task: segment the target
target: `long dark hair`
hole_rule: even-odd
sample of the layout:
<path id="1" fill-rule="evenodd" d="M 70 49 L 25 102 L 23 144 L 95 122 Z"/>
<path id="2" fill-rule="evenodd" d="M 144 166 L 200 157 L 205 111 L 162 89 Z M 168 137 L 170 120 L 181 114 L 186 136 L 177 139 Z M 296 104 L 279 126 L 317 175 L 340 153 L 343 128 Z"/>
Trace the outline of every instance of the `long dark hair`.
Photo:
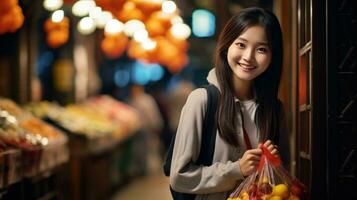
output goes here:
<path id="1" fill-rule="evenodd" d="M 221 101 L 218 114 L 218 126 L 220 136 L 228 143 L 234 146 L 240 146 L 236 136 L 237 122 L 236 117 L 237 111 L 240 112 L 234 101 L 233 73 L 228 64 L 227 57 L 228 48 L 236 39 L 241 34 L 250 27 L 257 25 L 264 27 L 272 54 L 272 60 L 266 71 L 254 79 L 253 84 L 253 89 L 256 94 L 255 99 L 258 106 L 255 117 L 255 123 L 260 131 L 260 140 L 271 139 L 277 143 L 279 132 L 279 117 L 281 110 L 281 103 L 278 99 L 278 92 L 282 70 L 283 47 L 282 42 L 282 33 L 278 19 L 272 12 L 259 8 L 247 8 L 238 13 L 231 18 L 225 26 L 219 37 L 215 53 L 215 65 L 217 78 L 221 89 Z"/>

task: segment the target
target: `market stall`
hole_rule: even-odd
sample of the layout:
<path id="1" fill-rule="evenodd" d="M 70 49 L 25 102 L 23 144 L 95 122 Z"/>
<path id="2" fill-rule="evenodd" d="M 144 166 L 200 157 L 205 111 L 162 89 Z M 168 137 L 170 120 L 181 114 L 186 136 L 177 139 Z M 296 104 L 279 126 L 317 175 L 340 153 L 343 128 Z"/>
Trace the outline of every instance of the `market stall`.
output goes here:
<path id="1" fill-rule="evenodd" d="M 135 175 L 130 173 L 129 168 L 133 167 L 131 162 L 132 142 L 135 138 L 135 134 L 140 128 L 140 123 L 138 115 L 134 109 L 108 96 L 98 96 L 90 99 L 80 104 L 73 104 L 63 107 L 55 103 L 49 102 L 33 103 L 28 105 L 26 109 L 50 123 L 54 126 L 65 132 L 69 139 L 70 158 L 68 168 L 68 174 L 66 182 L 69 184 L 66 199 L 108 199 L 112 191 L 116 190 L 117 186 L 125 182 L 127 177 Z"/>
<path id="2" fill-rule="evenodd" d="M 136 111 L 127 105 L 107 96 L 98 96 L 79 104 L 68 105 L 64 107 L 58 104 L 51 102 L 30 103 L 22 108 L 9 99 L 0 99 L 0 185 L 2 198 L 7 199 L 101 199 L 108 199 L 113 191 L 121 184 L 125 182 L 127 177 L 136 176 L 130 172 L 131 163 L 132 142 L 135 138 L 135 133 L 141 128 Z"/>
<path id="3" fill-rule="evenodd" d="M 0 165 L 1 169 L 1 181 L 2 197 L 6 199 L 21 199 L 19 198 L 34 199 L 41 198 L 45 196 L 56 196 L 57 192 L 60 188 L 56 187 L 49 187 L 51 182 L 55 179 L 64 163 L 68 162 L 69 153 L 67 144 L 68 140 L 67 136 L 61 131 L 55 128 L 41 119 L 35 117 L 29 113 L 25 112 L 17 105 L 12 101 L 8 99 L 0 99 L 0 132 L 1 154 L 0 152 L 1 161 Z M 48 188 L 42 188 L 44 184 Z M 57 180 L 53 182 L 59 183 Z"/>

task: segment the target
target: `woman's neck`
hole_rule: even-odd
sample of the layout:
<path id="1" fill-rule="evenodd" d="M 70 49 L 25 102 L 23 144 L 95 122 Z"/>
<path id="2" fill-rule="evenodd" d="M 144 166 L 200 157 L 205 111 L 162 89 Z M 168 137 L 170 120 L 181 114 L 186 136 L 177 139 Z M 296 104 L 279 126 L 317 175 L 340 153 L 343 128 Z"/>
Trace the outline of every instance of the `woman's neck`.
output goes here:
<path id="1" fill-rule="evenodd" d="M 253 99 L 252 85 L 252 81 L 236 80 L 234 82 L 235 95 L 239 100 L 244 101 L 248 100 Z"/>

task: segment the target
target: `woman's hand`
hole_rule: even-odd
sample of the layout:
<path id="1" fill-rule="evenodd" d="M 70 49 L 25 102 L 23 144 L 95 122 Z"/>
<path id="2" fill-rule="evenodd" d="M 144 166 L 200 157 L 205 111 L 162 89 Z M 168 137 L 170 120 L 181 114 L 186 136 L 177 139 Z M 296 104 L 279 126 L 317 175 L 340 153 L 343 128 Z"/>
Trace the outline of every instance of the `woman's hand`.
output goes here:
<path id="1" fill-rule="evenodd" d="M 280 158 L 280 156 L 277 145 L 274 145 L 271 140 L 267 140 L 263 145 L 270 151 L 270 153 L 276 157 Z M 259 144 L 258 148 L 262 147 L 261 146 L 261 144 Z"/>
<path id="2" fill-rule="evenodd" d="M 259 163 L 261 155 L 262 155 L 262 150 L 259 148 L 255 148 L 257 149 L 252 149 L 248 150 L 244 153 L 242 158 L 239 161 L 239 165 L 242 173 L 244 177 L 251 175 L 255 170 Z"/>

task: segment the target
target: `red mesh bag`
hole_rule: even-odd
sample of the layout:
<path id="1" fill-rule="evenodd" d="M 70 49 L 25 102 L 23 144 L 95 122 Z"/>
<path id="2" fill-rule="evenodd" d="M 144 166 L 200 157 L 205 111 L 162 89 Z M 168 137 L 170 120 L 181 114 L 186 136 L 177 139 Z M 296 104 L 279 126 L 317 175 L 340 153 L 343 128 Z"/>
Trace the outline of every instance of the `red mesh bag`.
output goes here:
<path id="1" fill-rule="evenodd" d="M 281 160 L 270 153 L 268 149 L 264 146 L 262 146 L 263 153 L 261 157 L 259 165 L 256 171 L 245 179 L 236 189 L 232 192 L 227 200 L 303 200 L 308 199 L 307 188 L 298 180 L 294 177 L 289 174 L 287 170 L 285 170 L 281 164 Z"/>

